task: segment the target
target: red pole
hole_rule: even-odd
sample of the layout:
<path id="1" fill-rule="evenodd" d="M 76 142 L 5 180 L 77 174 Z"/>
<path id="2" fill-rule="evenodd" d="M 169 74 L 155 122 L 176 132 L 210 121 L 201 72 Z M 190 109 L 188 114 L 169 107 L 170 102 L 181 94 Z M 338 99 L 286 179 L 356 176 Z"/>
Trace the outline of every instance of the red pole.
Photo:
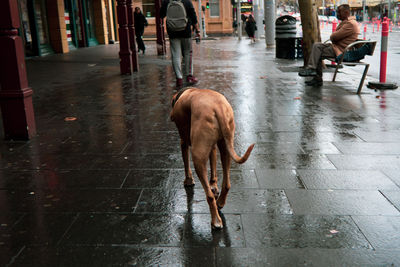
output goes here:
<path id="1" fill-rule="evenodd" d="M 6 139 L 13 139 L 26 140 L 32 138 L 36 133 L 36 127 L 32 99 L 33 91 L 28 85 L 23 45 L 21 37 L 18 34 L 18 29 L 20 26 L 20 22 L 18 6 L 18 2 L 14 0 L 2 0 L 0 3 L 0 82 L 0 104 L 4 129 Z"/>
<path id="2" fill-rule="evenodd" d="M 131 74 L 131 65 L 132 61 L 129 40 L 128 20 L 127 11 L 126 0 L 117 0 L 118 5 L 117 6 L 117 11 L 119 28 L 118 30 L 120 42 L 120 50 L 119 54 L 120 60 L 120 68 L 121 74 Z"/>
<path id="3" fill-rule="evenodd" d="M 364 28 L 364 34 L 363 39 L 366 40 L 366 38 L 367 26 L 365 23 Z"/>
<path id="4" fill-rule="evenodd" d="M 337 26 L 337 22 L 335 19 L 332 23 L 332 33 L 336 31 Z M 337 64 L 333 61 L 331 61 L 332 66 L 333 65 L 335 65 Z"/>
<path id="5" fill-rule="evenodd" d="M 336 31 L 337 26 L 337 22 L 335 19 L 332 23 L 332 33 Z"/>
<path id="6" fill-rule="evenodd" d="M 381 52 L 380 71 L 380 81 L 381 83 L 385 83 L 386 81 L 386 76 L 387 58 L 387 54 L 388 36 L 389 32 L 388 31 L 388 22 L 386 21 L 385 20 L 382 24 L 381 46 Z"/>

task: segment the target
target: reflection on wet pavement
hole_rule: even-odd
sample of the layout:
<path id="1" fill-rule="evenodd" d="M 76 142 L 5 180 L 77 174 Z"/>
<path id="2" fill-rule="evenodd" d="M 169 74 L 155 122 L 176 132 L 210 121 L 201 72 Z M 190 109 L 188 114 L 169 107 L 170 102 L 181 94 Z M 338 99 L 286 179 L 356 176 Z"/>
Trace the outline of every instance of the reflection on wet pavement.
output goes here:
<path id="1" fill-rule="evenodd" d="M 258 265 L 287 266 L 400 265 L 398 230 L 400 226 L 400 112 L 398 91 L 388 91 L 383 95 L 365 88 L 361 96 L 355 95 L 357 83 L 351 77 L 359 75 L 351 69 L 335 83 L 329 81 L 333 71 L 326 70 L 324 86 L 320 89 L 304 87 L 304 79 L 296 74 L 303 61 L 276 59 L 274 49 L 266 49 L 263 40 L 252 45 L 247 38 L 240 42 L 233 38 L 225 37 L 194 44 L 194 66 L 199 88 L 213 89 L 225 95 L 234 109 L 236 125 L 235 146 L 238 154 L 243 154 L 248 145 L 255 142 L 256 146 L 248 161 L 244 165 L 232 164 L 232 186 L 227 203 L 220 213 L 225 226 L 221 231 L 211 231 L 209 209 L 199 180 L 193 189 L 183 188 L 184 174 L 177 131 L 169 116 L 175 80 L 169 56 L 157 57 L 155 44 L 149 42 L 145 56 L 139 55 L 140 71 L 130 76 L 119 76 L 118 44 L 76 50 L 68 54 L 36 58 L 27 61 L 29 84 L 34 89 L 34 102 L 38 136 L 28 142 L 0 142 L 0 266 L 23 266 L 251 266 Z M 221 166 L 218 162 L 218 174 L 222 179 Z M 65 117 L 75 117 L 74 121 L 66 121 Z"/>

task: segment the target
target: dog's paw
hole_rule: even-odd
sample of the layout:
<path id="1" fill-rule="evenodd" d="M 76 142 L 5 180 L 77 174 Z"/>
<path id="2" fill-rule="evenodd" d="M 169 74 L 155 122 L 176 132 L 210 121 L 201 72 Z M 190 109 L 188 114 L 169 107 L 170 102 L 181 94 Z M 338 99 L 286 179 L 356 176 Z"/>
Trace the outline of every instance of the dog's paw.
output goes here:
<path id="1" fill-rule="evenodd" d="M 211 224 L 212 231 L 213 230 L 222 230 L 223 228 L 223 224 L 222 223 L 220 224 Z"/>

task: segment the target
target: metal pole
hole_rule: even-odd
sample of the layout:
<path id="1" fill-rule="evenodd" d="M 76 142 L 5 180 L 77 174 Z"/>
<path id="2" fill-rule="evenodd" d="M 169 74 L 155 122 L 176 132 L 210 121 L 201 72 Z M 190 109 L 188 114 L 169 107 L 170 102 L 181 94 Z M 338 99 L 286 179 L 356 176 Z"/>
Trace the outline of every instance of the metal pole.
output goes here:
<path id="1" fill-rule="evenodd" d="M 366 10 L 366 0 L 364 0 L 362 1 L 363 9 L 363 22 L 366 22 L 367 21 Z"/>
<path id="2" fill-rule="evenodd" d="M 240 0 L 237 0 L 237 19 L 238 35 L 238 39 L 240 42 L 242 35 L 242 28 L 241 11 L 241 5 Z"/>
<path id="3" fill-rule="evenodd" d="M 203 16 L 204 14 L 203 28 L 204 26 L 203 38 L 204 38 L 208 37 L 206 33 L 206 11 L 205 9 Z"/>
<path id="4" fill-rule="evenodd" d="M 261 29 L 259 24 L 258 26 L 258 18 L 260 15 L 258 11 L 259 11 L 259 6 L 260 8 L 258 1 L 259 0 L 256 0 L 252 3 L 254 3 L 253 8 L 254 15 L 254 19 L 256 22 L 257 27 L 257 31 L 255 32 L 255 36 L 257 39 L 261 37 L 260 36 L 258 29 L 259 28 Z"/>
<path id="5" fill-rule="evenodd" d="M 203 29 L 202 14 L 202 7 L 201 0 L 198 0 L 198 15 L 199 19 L 198 20 L 200 31 L 200 36 L 203 36 Z"/>
<path id="6" fill-rule="evenodd" d="M 264 7 L 265 27 L 265 34 L 266 46 L 269 47 L 274 47 L 275 45 L 275 17 L 276 12 L 275 11 L 275 0 L 265 0 L 264 3 Z"/>

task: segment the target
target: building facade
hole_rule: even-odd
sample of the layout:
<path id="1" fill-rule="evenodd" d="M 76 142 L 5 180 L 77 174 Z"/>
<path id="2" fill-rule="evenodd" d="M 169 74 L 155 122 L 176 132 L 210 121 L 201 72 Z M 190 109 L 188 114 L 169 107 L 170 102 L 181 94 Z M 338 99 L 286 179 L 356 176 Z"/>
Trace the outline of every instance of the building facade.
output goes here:
<path id="1" fill-rule="evenodd" d="M 117 40 L 117 28 L 115 12 L 116 5 L 114 0 L 18 0 L 19 11 L 21 26 L 18 33 L 22 37 L 26 56 L 41 56 L 53 53 L 66 53 L 76 48 L 92 46 L 100 44 L 108 44 Z"/>
<path id="2" fill-rule="evenodd" d="M 233 31 L 232 25 L 233 21 L 232 12 L 232 6 L 231 1 L 227 0 L 202 0 L 201 5 L 205 8 L 202 8 L 202 16 L 205 28 L 207 34 L 231 34 Z M 145 30 L 144 35 L 147 36 L 156 36 L 155 17 L 155 7 L 154 0 L 141 0 L 139 1 L 134 1 L 134 6 L 140 7 L 143 13 L 146 17 L 148 21 L 149 25 Z M 196 0 L 192 0 L 192 2 L 197 14 L 199 9 L 199 2 Z"/>
<path id="3" fill-rule="evenodd" d="M 118 33 L 117 14 L 116 10 L 117 4 L 117 0 L 17 0 L 21 25 L 19 32 L 24 44 L 25 54 L 27 57 L 42 56 L 53 53 L 65 53 L 78 48 L 113 43 L 118 40 Z M 202 16 L 207 34 L 231 34 L 233 30 L 232 25 L 232 6 L 231 1 L 214 0 L 202 1 L 204 8 L 202 12 Z M 141 8 L 149 23 L 144 35 L 147 37 L 156 36 L 155 17 L 155 7 L 154 0 L 141 0 L 139 1 L 133 1 L 133 6 Z M 192 1 L 198 15 L 199 5 L 197 0 Z"/>

